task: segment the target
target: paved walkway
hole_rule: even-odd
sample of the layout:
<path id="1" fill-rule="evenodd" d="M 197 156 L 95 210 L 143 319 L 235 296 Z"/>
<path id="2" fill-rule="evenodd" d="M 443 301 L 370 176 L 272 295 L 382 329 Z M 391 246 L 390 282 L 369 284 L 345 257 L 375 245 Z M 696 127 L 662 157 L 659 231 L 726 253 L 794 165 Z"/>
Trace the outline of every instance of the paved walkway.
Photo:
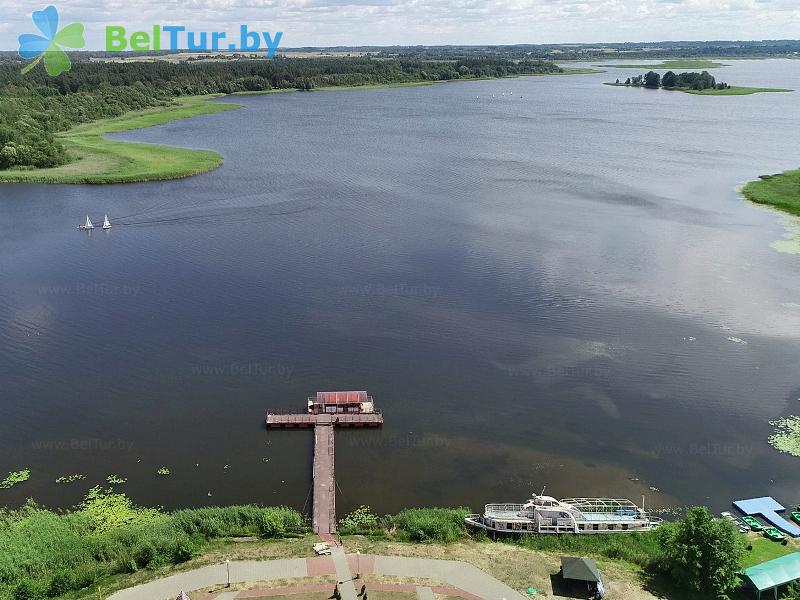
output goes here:
<path id="1" fill-rule="evenodd" d="M 331 557 L 298 558 L 267 561 L 236 561 L 229 563 L 231 583 L 239 583 L 311 577 L 322 575 L 335 575 L 339 581 L 346 581 L 340 587 L 343 600 L 358 600 L 352 580 L 354 570 L 359 569 L 362 574 L 388 575 L 426 578 L 447 583 L 471 600 L 526 600 L 526 597 L 474 566 L 464 562 L 432 559 L 346 554 L 338 547 Z M 227 584 L 227 568 L 224 564 L 212 565 L 189 571 L 120 591 L 110 596 L 108 600 L 173 600 L 182 591 L 189 591 Z M 217 600 L 252 597 L 253 592 L 225 592 L 217 596 Z M 416 591 L 421 600 L 429 600 L 428 592 L 409 584 L 409 591 Z M 368 589 L 379 589 L 387 584 L 369 584 Z"/>
<path id="2" fill-rule="evenodd" d="M 342 600 L 357 600 L 357 596 L 353 580 L 353 575 L 349 566 L 347 557 L 344 551 L 343 547 L 337 547 L 332 549 L 332 556 L 336 571 Z"/>

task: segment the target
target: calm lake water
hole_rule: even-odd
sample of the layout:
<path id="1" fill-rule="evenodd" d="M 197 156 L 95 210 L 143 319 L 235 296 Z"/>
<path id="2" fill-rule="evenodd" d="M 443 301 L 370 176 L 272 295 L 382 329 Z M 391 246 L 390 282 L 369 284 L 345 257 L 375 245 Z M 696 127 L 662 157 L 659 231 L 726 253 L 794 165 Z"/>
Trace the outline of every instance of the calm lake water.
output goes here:
<path id="1" fill-rule="evenodd" d="M 799 94 L 710 97 L 602 86 L 640 71 L 611 69 L 606 74 L 457 83 L 415 88 L 236 97 L 244 109 L 187 120 L 118 137 L 219 150 L 226 158 L 222 169 L 182 181 L 102 187 L 15 185 L 0 188 L 0 472 L 30 467 L 31 481 L 0 493 L 0 503 L 14 506 L 31 496 L 50 506 L 70 506 L 110 473 L 130 478 L 123 488 L 141 503 L 170 507 L 252 502 L 303 507 L 311 490 L 311 432 L 267 432 L 262 423 L 267 407 L 304 407 L 306 397 L 317 390 L 367 389 L 387 416 L 383 430 L 337 432 L 339 512 L 363 502 L 384 513 L 409 505 L 467 505 L 477 510 L 488 501 L 521 501 L 545 485 L 556 496 L 607 494 L 675 506 L 703 502 L 720 511 L 737 497 L 772 495 L 789 505 L 800 501 L 800 461 L 768 446 L 769 420 L 800 412 L 800 262 L 799 222 L 742 201 L 735 188 L 750 178 L 800 166 Z M 738 61 L 714 74 L 730 83 L 800 88 L 800 61 Z M 117 226 L 88 236 L 74 228 L 88 213 L 100 221 L 106 211 Z M 85 481 L 56 486 L 56 476 L 85 473 Z M 161 465 L 172 469 L 169 478 L 155 475 Z"/>

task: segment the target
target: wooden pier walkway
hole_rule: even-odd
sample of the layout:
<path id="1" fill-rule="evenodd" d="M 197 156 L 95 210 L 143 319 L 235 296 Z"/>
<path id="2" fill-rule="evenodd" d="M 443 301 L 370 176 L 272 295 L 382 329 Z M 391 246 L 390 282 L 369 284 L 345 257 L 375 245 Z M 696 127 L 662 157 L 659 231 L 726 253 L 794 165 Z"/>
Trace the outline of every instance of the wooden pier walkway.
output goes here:
<path id="1" fill-rule="evenodd" d="M 335 533 L 336 520 L 335 503 L 335 475 L 334 428 L 332 423 L 327 423 L 318 422 L 314 430 L 313 486 L 313 505 L 312 526 L 315 533 Z"/>
<path id="2" fill-rule="evenodd" d="M 334 431 L 336 427 L 380 427 L 383 423 L 383 417 L 379 410 L 370 412 L 321 414 L 316 413 L 269 412 L 266 417 L 267 428 L 307 428 L 314 427 L 313 491 L 312 526 L 315 533 L 322 534 L 336 533 L 335 495 L 336 491 L 335 476 L 335 462 Z"/>

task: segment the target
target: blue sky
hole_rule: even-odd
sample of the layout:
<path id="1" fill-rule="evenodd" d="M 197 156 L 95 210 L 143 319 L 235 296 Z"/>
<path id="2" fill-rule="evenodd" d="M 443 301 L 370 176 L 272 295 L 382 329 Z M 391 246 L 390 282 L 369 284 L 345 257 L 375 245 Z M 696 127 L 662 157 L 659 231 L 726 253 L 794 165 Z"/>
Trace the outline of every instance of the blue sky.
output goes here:
<path id="1" fill-rule="evenodd" d="M 104 26 L 108 24 L 124 25 L 128 30 L 149 29 L 153 23 L 183 25 L 198 31 L 237 31 L 241 22 L 268 31 L 284 31 L 281 47 L 313 45 L 474 44 L 551 43 L 609 41 L 651 41 L 655 40 L 800 38 L 800 0 L 346 0 L 166 0 L 157 2 L 142 0 L 64 0 L 55 3 L 64 24 L 78 20 L 86 24 L 87 48 L 102 48 Z M 30 12 L 43 9 L 46 3 L 26 0 L 0 0 L 0 49 L 17 50 L 16 39 L 19 33 L 34 32 Z"/>

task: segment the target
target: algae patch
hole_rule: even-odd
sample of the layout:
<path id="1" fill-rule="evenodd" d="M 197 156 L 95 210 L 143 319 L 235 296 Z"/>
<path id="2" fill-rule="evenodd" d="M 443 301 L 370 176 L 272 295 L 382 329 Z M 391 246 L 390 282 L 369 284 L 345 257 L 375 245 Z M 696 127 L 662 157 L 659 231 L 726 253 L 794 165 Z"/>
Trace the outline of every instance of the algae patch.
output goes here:
<path id="1" fill-rule="evenodd" d="M 773 421 L 769 422 L 775 429 L 775 433 L 769 439 L 769 443 L 779 451 L 800 457 L 800 417 L 793 415 Z"/>

